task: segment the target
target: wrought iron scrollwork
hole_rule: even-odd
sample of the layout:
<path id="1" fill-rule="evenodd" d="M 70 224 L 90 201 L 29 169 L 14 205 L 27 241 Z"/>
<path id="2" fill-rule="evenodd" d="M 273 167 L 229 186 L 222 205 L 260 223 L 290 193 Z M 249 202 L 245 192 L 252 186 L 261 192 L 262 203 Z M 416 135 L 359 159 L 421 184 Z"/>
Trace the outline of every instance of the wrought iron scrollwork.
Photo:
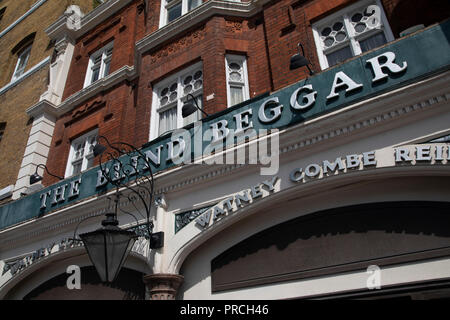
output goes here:
<path id="1" fill-rule="evenodd" d="M 150 236 L 152 233 L 153 224 L 150 220 L 151 208 L 154 198 L 154 186 L 153 175 L 150 162 L 144 153 L 132 145 L 125 142 L 120 142 L 110 143 L 108 139 L 103 136 L 99 136 L 98 143 L 101 139 L 106 142 L 107 146 L 106 148 L 98 144 L 94 149 L 94 155 L 98 154 L 100 157 L 99 165 L 102 175 L 106 182 L 116 187 L 117 193 L 117 197 L 114 201 L 116 202 L 116 208 L 115 212 L 117 212 L 119 197 L 125 195 L 138 213 L 147 219 L 147 232 Z M 134 215 L 122 209 L 118 209 L 123 213 L 131 215 L 138 221 Z M 141 213 L 144 209 L 144 214 Z M 124 189 L 122 192 L 118 191 Z M 128 194 L 126 190 L 130 191 Z M 101 150 L 95 150 L 96 148 Z"/>

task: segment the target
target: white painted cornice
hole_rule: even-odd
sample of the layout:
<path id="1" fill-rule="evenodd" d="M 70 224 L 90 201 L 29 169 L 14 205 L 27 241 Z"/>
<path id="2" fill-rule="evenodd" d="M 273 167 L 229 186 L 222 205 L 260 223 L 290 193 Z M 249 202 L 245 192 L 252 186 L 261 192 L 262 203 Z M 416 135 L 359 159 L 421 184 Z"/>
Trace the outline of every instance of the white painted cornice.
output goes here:
<path id="1" fill-rule="evenodd" d="M 26 110 L 27 115 L 31 117 L 36 118 L 43 114 L 49 114 L 53 116 L 57 117 L 61 114 L 58 111 L 58 109 L 54 104 L 47 100 L 42 100 L 37 103 Z"/>
<path id="2" fill-rule="evenodd" d="M 262 10 L 262 6 L 271 0 L 254 0 L 247 2 L 243 2 L 216 0 L 209 0 L 198 7 L 145 37 L 137 42 L 136 43 L 136 54 L 140 55 L 175 36 L 183 32 L 189 28 L 215 15 L 245 17 L 250 17 Z"/>
<path id="3" fill-rule="evenodd" d="M 57 39 L 65 35 L 69 35 L 73 39 L 77 39 L 101 23 L 134 0 L 109 0 L 97 7 L 93 10 L 82 17 L 80 23 L 74 26 L 70 12 L 64 14 L 55 22 L 45 30 L 48 35 L 51 39 Z"/>
<path id="4" fill-rule="evenodd" d="M 138 76 L 135 67 L 126 65 L 112 73 L 106 77 L 98 80 L 92 84 L 70 96 L 65 100 L 57 107 L 58 111 L 57 112 L 61 115 L 71 110 L 75 107 L 81 104 L 87 100 L 104 91 L 105 91 L 119 83 L 126 80 L 130 81 L 134 79 Z"/>
<path id="5" fill-rule="evenodd" d="M 417 117 L 422 118 L 441 112 L 447 108 L 450 100 L 450 92 L 447 85 L 450 80 L 450 71 L 421 81 L 360 102 L 299 124 L 280 131 L 280 163 L 286 162 L 300 152 L 304 157 L 309 154 L 319 152 L 329 147 L 353 141 L 382 132 L 388 127 L 397 127 L 409 123 Z M 87 217 L 102 215 L 105 211 L 104 195 L 100 198 L 96 196 L 83 200 L 78 203 L 37 218 L 0 231 L 1 247 L 17 241 L 28 241 L 54 233 L 60 233 L 64 230 L 73 230 L 74 225 Z M 260 170 L 257 166 L 249 166 L 244 164 L 224 165 L 198 165 L 193 164 L 179 166 L 162 171 L 155 174 L 155 183 L 158 187 L 154 194 L 168 193 L 207 187 L 209 183 L 219 183 L 219 179 L 228 178 L 232 175 L 246 176 Z M 420 168 L 432 174 L 441 174 L 444 167 Z M 405 167 L 384 170 L 397 170 L 400 174 L 409 170 Z M 131 204 L 125 201 L 120 206 L 127 209 Z M 406 143 L 418 143 L 418 141 L 409 141 Z M 112 190 L 108 194 L 116 192 Z M 93 219 L 91 223 L 97 221 Z"/>

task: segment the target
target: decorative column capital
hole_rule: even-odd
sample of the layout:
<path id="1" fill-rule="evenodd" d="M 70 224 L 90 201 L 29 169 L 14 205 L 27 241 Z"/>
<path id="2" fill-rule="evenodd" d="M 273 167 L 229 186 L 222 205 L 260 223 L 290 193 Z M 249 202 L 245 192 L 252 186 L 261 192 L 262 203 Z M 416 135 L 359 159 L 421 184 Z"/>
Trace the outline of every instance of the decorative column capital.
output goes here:
<path id="1" fill-rule="evenodd" d="M 168 207 L 168 206 L 165 195 L 164 194 L 160 194 L 155 197 L 155 206 L 161 208 L 163 208 L 165 211 Z"/>
<path id="2" fill-rule="evenodd" d="M 180 275 L 174 274 L 152 274 L 150 275 L 145 275 L 143 278 L 144 283 L 148 289 L 150 297 L 150 300 L 175 300 L 178 290 L 184 279 L 184 277 Z"/>
<path id="3" fill-rule="evenodd" d="M 76 42 L 67 34 L 65 34 L 55 42 L 55 45 L 56 53 L 58 57 L 64 55 L 69 44 L 73 44 L 72 45 Z"/>

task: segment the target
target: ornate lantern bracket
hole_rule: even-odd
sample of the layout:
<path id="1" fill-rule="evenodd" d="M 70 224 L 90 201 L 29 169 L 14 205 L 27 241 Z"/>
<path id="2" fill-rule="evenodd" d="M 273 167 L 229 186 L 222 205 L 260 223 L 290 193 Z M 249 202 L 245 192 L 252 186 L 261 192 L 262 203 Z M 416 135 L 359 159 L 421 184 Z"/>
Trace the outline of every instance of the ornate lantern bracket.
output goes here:
<path id="1" fill-rule="evenodd" d="M 75 238 L 78 227 L 84 220 L 79 223 L 74 233 L 74 240 L 83 242 L 88 254 L 100 277 L 105 282 L 111 282 L 115 280 L 127 256 L 131 250 L 137 237 L 144 237 L 149 240 L 150 249 L 158 249 L 164 246 L 164 232 L 153 233 L 153 223 L 150 219 L 151 213 L 151 207 L 154 200 L 154 181 L 151 165 L 145 154 L 130 144 L 124 142 L 110 143 L 106 137 L 100 135 L 98 140 L 102 139 L 107 143 L 107 147 L 97 143 L 93 150 L 94 157 L 100 156 L 99 166 L 105 182 L 115 187 L 116 191 L 114 195 L 114 212 L 106 212 L 106 219 L 102 221 L 102 227 L 94 231 L 79 235 L 81 240 Z M 118 210 L 133 217 L 136 221 L 136 226 L 129 229 L 135 229 L 134 231 L 124 230 L 118 227 Z M 135 215 L 119 207 L 119 199 L 125 196 L 134 208 L 134 212 L 145 218 L 146 224 L 140 224 Z M 106 162 L 103 161 L 106 156 Z"/>

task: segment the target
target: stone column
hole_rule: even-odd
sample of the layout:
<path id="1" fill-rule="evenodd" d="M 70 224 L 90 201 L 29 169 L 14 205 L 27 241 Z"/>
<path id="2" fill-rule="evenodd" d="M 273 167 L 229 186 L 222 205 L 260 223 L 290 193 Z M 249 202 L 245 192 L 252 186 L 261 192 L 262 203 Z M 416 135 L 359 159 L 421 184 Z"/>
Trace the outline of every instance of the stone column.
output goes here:
<path id="1" fill-rule="evenodd" d="M 165 223 L 165 217 L 167 213 L 168 204 L 164 195 L 165 194 L 160 194 L 155 197 L 156 214 L 154 221 L 154 227 L 153 232 L 163 231 L 167 236 L 167 231 Z M 153 253 L 153 272 L 157 274 L 161 274 L 165 272 L 164 269 L 164 246 L 170 246 L 170 244 L 165 242 L 163 248 L 155 249 Z"/>
<path id="2" fill-rule="evenodd" d="M 46 164 L 47 159 L 51 144 L 55 124 L 57 116 L 56 107 L 51 103 L 45 100 L 36 104 L 27 110 L 27 114 L 34 119 L 32 127 L 30 131 L 26 149 L 25 149 L 20 171 L 19 171 L 12 197 L 14 200 L 20 198 L 22 194 L 26 194 L 34 192 L 43 187 L 41 183 L 37 184 L 30 188 L 29 181 L 31 175 L 35 173 L 36 167 L 40 164 Z M 38 174 L 43 175 L 44 168 L 38 168 Z"/>
<path id="3" fill-rule="evenodd" d="M 42 188 L 42 184 L 37 184 L 30 188 L 29 181 L 29 177 L 34 174 L 37 165 L 46 163 L 53 135 L 54 127 L 57 119 L 61 115 L 57 107 L 61 102 L 63 93 L 74 51 L 75 38 L 72 33 L 81 28 L 81 19 L 84 15 L 79 7 L 75 5 L 71 5 L 66 9 L 63 20 L 59 20 L 45 30 L 50 39 L 55 42 L 55 51 L 50 65 L 47 91 L 40 96 L 40 101 L 27 109 L 27 115 L 34 119 L 20 169 L 13 192 L 12 198 L 17 199 L 24 195 L 34 192 L 40 188 Z M 38 174 L 43 175 L 43 169 L 39 167 Z"/>
<path id="4" fill-rule="evenodd" d="M 179 288 L 183 281 L 184 277 L 180 275 L 174 274 L 154 274 L 150 275 L 147 275 L 142 278 L 148 290 L 150 300 L 175 300 Z"/>

